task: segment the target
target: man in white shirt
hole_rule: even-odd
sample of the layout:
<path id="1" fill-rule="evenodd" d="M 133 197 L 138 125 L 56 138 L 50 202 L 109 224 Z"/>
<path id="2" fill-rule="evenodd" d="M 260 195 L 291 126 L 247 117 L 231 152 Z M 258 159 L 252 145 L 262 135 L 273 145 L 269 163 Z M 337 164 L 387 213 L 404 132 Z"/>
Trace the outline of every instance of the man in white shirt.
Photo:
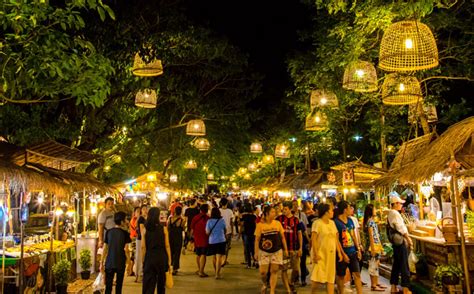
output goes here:
<path id="1" fill-rule="evenodd" d="M 226 226 L 226 255 L 224 265 L 228 264 L 227 260 L 233 234 L 233 217 L 234 215 L 231 209 L 227 208 L 228 201 L 227 198 L 223 197 L 220 201 L 220 209 L 221 215 L 225 222 Z"/>
<path id="2" fill-rule="evenodd" d="M 398 194 L 392 195 L 390 200 L 392 209 L 389 211 L 387 221 L 389 221 L 387 225 L 391 228 L 392 232 L 391 234 L 399 234 L 403 236 L 404 241 L 400 246 L 392 243 L 393 251 L 393 261 L 394 259 L 390 280 L 392 293 L 398 291 L 397 287 L 399 279 L 399 275 L 401 275 L 401 285 L 403 288 L 403 293 L 407 294 L 412 292 L 408 288 L 410 281 L 410 273 L 408 265 L 408 249 L 412 247 L 413 245 L 412 241 L 408 234 L 408 230 L 399 211 L 402 209 L 402 205 L 405 201 L 400 198 Z"/>

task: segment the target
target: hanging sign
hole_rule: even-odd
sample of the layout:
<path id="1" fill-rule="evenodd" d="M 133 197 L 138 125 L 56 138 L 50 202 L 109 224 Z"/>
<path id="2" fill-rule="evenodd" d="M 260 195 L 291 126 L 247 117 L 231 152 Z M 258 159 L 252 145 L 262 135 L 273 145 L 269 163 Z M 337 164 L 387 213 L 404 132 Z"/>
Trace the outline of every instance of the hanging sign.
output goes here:
<path id="1" fill-rule="evenodd" d="M 343 183 L 344 185 L 349 184 L 353 184 L 354 182 L 354 175 L 353 170 L 348 170 L 343 172 Z"/>

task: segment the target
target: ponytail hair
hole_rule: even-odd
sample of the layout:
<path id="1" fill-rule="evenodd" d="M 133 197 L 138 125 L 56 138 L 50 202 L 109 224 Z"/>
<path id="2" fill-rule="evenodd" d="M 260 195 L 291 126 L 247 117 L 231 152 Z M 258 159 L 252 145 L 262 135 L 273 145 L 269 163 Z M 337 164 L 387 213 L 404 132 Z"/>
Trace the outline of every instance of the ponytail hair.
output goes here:
<path id="1" fill-rule="evenodd" d="M 270 212 L 273 207 L 269 205 L 267 205 L 263 207 L 262 212 L 262 217 L 266 222 L 267 220 L 267 216 L 268 216 Z"/>

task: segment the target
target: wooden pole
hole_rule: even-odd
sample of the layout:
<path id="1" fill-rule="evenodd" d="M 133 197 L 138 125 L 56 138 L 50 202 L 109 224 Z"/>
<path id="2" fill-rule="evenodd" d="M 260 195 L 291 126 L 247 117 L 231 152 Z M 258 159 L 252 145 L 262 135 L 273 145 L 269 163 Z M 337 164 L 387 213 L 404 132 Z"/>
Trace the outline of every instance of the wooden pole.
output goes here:
<path id="1" fill-rule="evenodd" d="M 83 233 L 87 232 L 86 231 L 86 226 L 87 228 L 86 221 L 87 223 L 86 210 L 86 192 L 84 187 L 83 192 Z"/>
<path id="2" fill-rule="evenodd" d="M 461 201 L 460 194 L 458 188 L 456 170 L 454 169 L 452 177 L 452 184 L 454 188 L 454 194 L 456 201 L 457 211 L 458 229 L 460 230 L 462 258 L 464 273 L 466 288 L 466 293 L 471 293 L 470 283 L 469 270 L 467 262 L 468 258 L 467 256 L 464 232 L 464 224 L 461 209 Z"/>
<path id="3" fill-rule="evenodd" d="M 423 194 L 421 192 L 421 184 L 417 184 L 417 193 L 419 197 L 419 214 L 420 220 L 423 220 L 424 218 L 424 203 Z"/>

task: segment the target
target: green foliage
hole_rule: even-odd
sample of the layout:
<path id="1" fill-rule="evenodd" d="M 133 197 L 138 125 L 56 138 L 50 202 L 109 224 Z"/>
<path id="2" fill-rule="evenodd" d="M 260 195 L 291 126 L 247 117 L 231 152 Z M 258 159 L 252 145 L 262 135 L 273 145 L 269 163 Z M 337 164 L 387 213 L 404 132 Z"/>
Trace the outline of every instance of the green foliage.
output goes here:
<path id="1" fill-rule="evenodd" d="M 80 251 L 80 256 L 78 261 L 83 271 L 87 271 L 90 269 L 91 265 L 91 252 L 89 249 L 85 248 Z"/>
<path id="2" fill-rule="evenodd" d="M 442 278 L 445 277 L 457 277 L 461 279 L 462 279 L 463 275 L 463 271 L 460 265 L 456 264 L 449 264 L 447 265 L 437 265 L 435 272 L 433 277 L 435 281 L 437 286 L 440 287 L 442 286 Z"/>
<path id="3" fill-rule="evenodd" d="M 62 259 L 55 263 L 52 268 L 53 273 L 56 285 L 67 285 L 67 284 L 69 280 L 69 275 L 71 267 L 71 263 L 70 261 L 66 259 Z"/>

